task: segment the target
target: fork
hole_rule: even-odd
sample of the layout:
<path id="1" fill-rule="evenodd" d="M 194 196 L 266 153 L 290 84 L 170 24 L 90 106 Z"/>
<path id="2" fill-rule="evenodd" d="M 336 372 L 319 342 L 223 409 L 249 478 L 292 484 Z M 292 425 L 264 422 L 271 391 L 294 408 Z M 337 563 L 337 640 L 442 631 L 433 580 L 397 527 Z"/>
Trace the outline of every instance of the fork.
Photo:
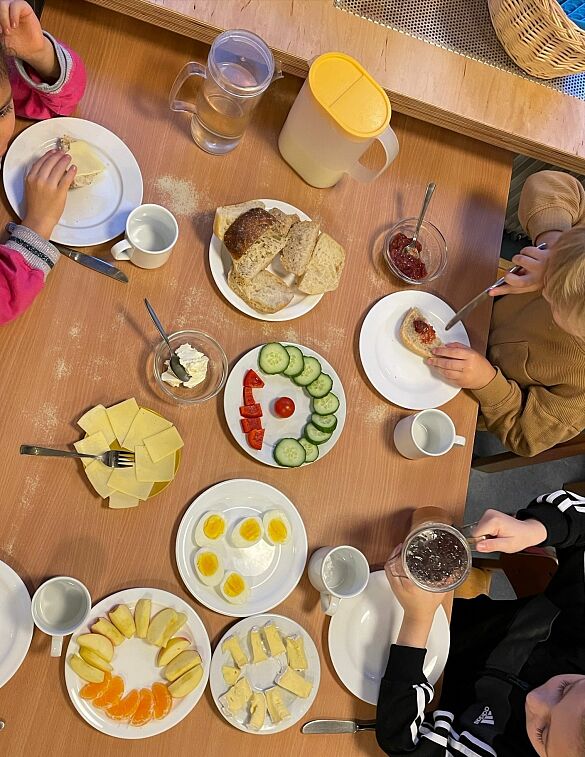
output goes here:
<path id="1" fill-rule="evenodd" d="M 133 452 L 122 450 L 110 450 L 98 455 L 94 455 L 29 445 L 21 445 L 20 450 L 20 454 L 25 455 L 74 458 L 88 458 L 101 461 L 108 467 L 115 468 L 125 468 L 133 466 L 135 457 Z"/>

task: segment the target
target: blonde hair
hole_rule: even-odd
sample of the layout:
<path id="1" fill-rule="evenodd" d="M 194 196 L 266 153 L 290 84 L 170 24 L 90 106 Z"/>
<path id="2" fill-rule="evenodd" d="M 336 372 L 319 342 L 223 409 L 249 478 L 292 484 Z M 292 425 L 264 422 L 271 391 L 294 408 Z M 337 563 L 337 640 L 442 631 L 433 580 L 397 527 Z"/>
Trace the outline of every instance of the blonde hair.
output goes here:
<path id="1" fill-rule="evenodd" d="M 578 321 L 581 329 L 585 331 L 585 227 L 575 227 L 561 235 L 553 247 L 544 280 L 543 294 L 555 309 Z"/>

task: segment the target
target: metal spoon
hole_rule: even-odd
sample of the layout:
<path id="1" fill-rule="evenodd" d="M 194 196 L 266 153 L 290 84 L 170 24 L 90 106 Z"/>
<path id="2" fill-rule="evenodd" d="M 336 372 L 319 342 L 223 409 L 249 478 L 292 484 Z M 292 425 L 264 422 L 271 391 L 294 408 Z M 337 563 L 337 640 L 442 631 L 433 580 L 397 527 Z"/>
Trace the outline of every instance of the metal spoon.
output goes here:
<path id="1" fill-rule="evenodd" d="M 147 309 L 155 325 L 169 348 L 170 354 L 170 367 L 172 371 L 180 381 L 185 382 L 189 381 L 191 377 L 184 368 L 175 352 L 172 348 L 167 335 L 161 323 L 154 310 L 146 298 L 144 300 Z"/>
<path id="2" fill-rule="evenodd" d="M 431 199 L 435 190 L 436 186 L 435 182 L 430 182 L 427 187 L 423 203 L 411 242 L 403 249 L 403 252 L 418 257 L 420 253 L 416 247 L 416 244 L 420 230 L 422 224 Z"/>

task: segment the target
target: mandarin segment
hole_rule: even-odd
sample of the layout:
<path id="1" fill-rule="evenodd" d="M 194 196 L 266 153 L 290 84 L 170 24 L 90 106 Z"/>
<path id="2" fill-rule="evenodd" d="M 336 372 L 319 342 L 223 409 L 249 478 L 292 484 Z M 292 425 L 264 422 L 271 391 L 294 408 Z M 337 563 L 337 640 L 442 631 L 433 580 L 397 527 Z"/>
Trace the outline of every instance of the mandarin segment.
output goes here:
<path id="1" fill-rule="evenodd" d="M 170 711 L 172 704 L 172 698 L 166 685 L 160 682 L 155 682 L 151 687 L 154 703 L 154 711 L 153 709 L 154 718 L 158 720 L 164 718 Z"/>
<path id="2" fill-rule="evenodd" d="M 105 692 L 93 700 L 93 705 L 98 708 L 105 709 L 118 703 L 120 700 L 124 691 L 124 680 L 119 676 L 113 676 Z"/>
<path id="3" fill-rule="evenodd" d="M 154 701 L 153 692 L 149 689 L 144 688 L 140 690 L 140 700 L 138 706 L 129 723 L 134 726 L 142 726 L 149 722 L 153 718 Z"/>
<path id="4" fill-rule="evenodd" d="M 111 674 L 106 671 L 103 681 L 100 683 L 86 683 L 81 689 L 79 693 L 81 698 L 87 700 L 91 701 L 93 700 L 105 692 L 109 685 L 111 680 Z"/>
<path id="5" fill-rule="evenodd" d="M 106 709 L 106 714 L 111 718 L 115 720 L 129 720 L 135 713 L 140 701 L 140 695 L 138 689 L 133 689 L 122 699 L 118 703 L 111 706 Z"/>

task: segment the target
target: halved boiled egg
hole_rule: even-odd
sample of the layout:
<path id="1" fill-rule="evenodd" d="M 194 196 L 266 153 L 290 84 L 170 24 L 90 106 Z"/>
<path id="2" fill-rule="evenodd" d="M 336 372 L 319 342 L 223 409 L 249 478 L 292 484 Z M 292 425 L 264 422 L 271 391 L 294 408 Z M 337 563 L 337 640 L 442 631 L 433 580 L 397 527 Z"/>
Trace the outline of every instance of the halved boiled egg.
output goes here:
<path id="1" fill-rule="evenodd" d="M 250 589 L 246 580 L 243 575 L 235 571 L 229 571 L 225 576 L 219 587 L 222 595 L 229 602 L 235 604 L 243 604 L 248 600 L 250 593 Z"/>
<path id="2" fill-rule="evenodd" d="M 224 538 L 227 528 L 227 523 L 223 514 L 219 512 L 215 512 L 211 511 L 206 513 L 201 517 L 196 526 L 194 536 L 195 543 L 199 546 L 212 546 Z"/>
<path id="3" fill-rule="evenodd" d="M 222 580 L 224 576 L 224 569 L 221 557 L 215 550 L 208 548 L 202 548 L 196 552 L 194 564 L 197 576 L 202 583 L 208 586 L 217 586 Z"/>
<path id="4" fill-rule="evenodd" d="M 290 540 L 291 534 L 291 528 L 289 520 L 283 512 L 279 510 L 270 510 L 265 513 L 263 517 L 264 536 L 269 543 L 275 546 L 285 544 Z"/>
<path id="5" fill-rule="evenodd" d="M 243 548 L 250 547 L 258 543 L 262 538 L 264 531 L 262 520 L 257 516 L 250 516 L 238 521 L 231 531 L 231 538 L 232 544 L 236 547 Z"/>

